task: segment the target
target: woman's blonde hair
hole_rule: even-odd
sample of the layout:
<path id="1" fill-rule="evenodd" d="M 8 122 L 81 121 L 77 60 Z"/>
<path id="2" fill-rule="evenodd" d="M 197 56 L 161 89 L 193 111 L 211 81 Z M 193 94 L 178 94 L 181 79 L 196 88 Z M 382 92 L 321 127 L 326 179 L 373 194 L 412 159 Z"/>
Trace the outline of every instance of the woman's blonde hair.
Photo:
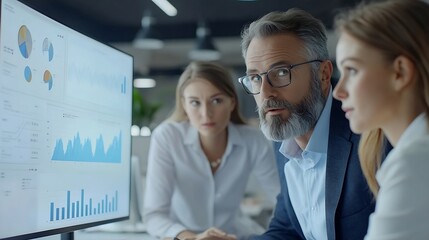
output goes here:
<path id="1" fill-rule="evenodd" d="M 399 56 L 404 56 L 411 60 L 416 68 L 416 79 L 417 83 L 416 90 L 418 95 L 424 103 L 426 114 L 429 114 L 429 34 L 428 26 L 429 20 L 429 5 L 423 1 L 415 0 L 388 0 L 390 1 L 377 2 L 366 4 L 362 4 L 351 10 L 343 12 L 336 17 L 335 24 L 337 31 L 344 32 L 377 49 L 382 53 L 387 60 L 392 62 Z M 384 137 L 381 129 L 377 129 L 362 134 L 360 142 L 359 151 L 361 166 L 369 186 L 373 193 L 377 196 L 379 186 L 376 180 L 375 175 L 381 164 L 384 141 Z"/>
<path id="2" fill-rule="evenodd" d="M 235 103 L 235 107 L 231 114 L 230 121 L 237 124 L 245 124 L 245 119 L 240 115 L 237 93 L 233 83 L 232 77 L 228 70 L 218 64 L 211 62 L 191 62 L 185 69 L 181 75 L 179 79 L 178 83 L 176 87 L 176 91 L 175 108 L 170 116 L 166 121 L 174 121 L 178 122 L 188 120 L 188 116 L 187 116 L 182 104 L 183 92 L 186 87 L 192 82 L 198 78 L 207 80 L 217 88 L 228 96 L 234 99 Z"/>

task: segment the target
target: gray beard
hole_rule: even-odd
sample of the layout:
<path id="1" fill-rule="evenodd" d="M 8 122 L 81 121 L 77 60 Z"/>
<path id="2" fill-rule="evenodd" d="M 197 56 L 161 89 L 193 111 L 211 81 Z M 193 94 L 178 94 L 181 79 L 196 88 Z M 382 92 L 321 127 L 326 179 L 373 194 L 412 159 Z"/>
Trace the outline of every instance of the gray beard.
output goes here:
<path id="1" fill-rule="evenodd" d="M 310 93 L 298 104 L 293 104 L 285 100 L 271 98 L 264 101 L 258 110 L 260 121 L 260 127 L 267 139 L 274 141 L 281 141 L 295 137 L 302 136 L 311 130 L 315 125 L 324 107 L 324 104 L 326 100 L 322 93 L 319 79 L 312 81 Z M 272 116 L 267 120 L 264 114 L 266 108 L 286 108 L 291 114 L 287 120 L 283 120 L 280 115 Z"/>

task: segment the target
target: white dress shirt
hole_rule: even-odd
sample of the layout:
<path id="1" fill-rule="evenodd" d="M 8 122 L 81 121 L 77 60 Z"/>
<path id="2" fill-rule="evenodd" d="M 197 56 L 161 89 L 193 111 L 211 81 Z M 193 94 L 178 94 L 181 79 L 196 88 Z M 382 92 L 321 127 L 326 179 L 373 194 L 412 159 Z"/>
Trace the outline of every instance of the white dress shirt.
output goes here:
<path id="1" fill-rule="evenodd" d="M 251 234 L 261 234 L 264 230 L 249 218 L 243 216 L 240 211 L 240 203 L 246 188 L 251 171 L 259 181 L 273 203 L 280 189 L 272 144 L 265 138 L 259 129 L 245 125 L 238 125 L 230 123 L 228 127 L 228 139 L 227 146 L 220 165 L 215 174 L 213 175 L 208 161 L 201 147 L 197 130 L 186 121 L 184 122 L 169 122 L 163 123 L 156 128 L 152 134 L 148 160 L 148 166 L 143 219 L 147 224 L 148 233 L 158 237 L 173 237 L 185 229 L 199 233 L 213 226 L 232 234 L 236 234 L 240 238 L 244 238 Z"/>
<path id="2" fill-rule="evenodd" d="M 380 187 L 375 211 L 370 217 L 368 232 L 364 240 L 400 240 L 423 239 L 429 239 L 429 131 L 429 127 L 427 123 L 427 116 L 423 113 L 417 117 L 401 136 L 396 146 L 389 154 L 383 163 L 376 175 Z"/>
<path id="3" fill-rule="evenodd" d="M 302 151 L 294 139 L 284 140 L 280 148 L 280 152 L 289 160 L 284 167 L 284 172 L 286 179 L 291 202 L 304 235 L 307 240 L 320 240 L 327 239 L 325 200 L 326 164 L 327 158 L 330 117 L 332 102 L 332 90 L 331 88 L 324 108 L 317 122 L 306 148 Z"/>

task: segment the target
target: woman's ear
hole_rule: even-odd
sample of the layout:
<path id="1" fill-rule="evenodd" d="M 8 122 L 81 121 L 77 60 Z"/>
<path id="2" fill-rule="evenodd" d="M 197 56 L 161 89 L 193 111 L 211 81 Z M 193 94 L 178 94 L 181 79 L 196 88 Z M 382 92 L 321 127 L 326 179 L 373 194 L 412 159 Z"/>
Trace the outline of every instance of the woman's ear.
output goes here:
<path id="1" fill-rule="evenodd" d="M 231 112 L 233 112 L 236 107 L 236 103 L 237 104 L 235 99 L 232 97 L 231 98 Z"/>
<path id="2" fill-rule="evenodd" d="M 402 55 L 400 55 L 395 59 L 393 63 L 393 67 L 395 72 L 395 75 L 392 83 L 393 87 L 396 91 L 400 91 L 405 88 L 411 84 L 415 81 L 415 65 L 409 58 Z"/>
<path id="3" fill-rule="evenodd" d="M 186 113 L 186 109 L 187 111 L 186 106 L 185 98 L 183 97 L 180 98 L 180 103 L 184 112 Z"/>

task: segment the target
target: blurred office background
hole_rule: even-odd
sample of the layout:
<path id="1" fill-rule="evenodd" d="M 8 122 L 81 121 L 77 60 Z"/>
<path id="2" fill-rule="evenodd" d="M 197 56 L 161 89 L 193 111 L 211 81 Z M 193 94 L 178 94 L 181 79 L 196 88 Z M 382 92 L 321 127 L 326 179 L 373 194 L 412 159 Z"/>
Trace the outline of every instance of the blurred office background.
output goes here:
<path id="1" fill-rule="evenodd" d="M 137 90 L 146 102 L 159 104 L 160 108 L 156 113 L 150 127 L 154 127 L 167 116 L 173 107 L 174 97 L 174 88 L 180 73 L 190 60 L 196 59 L 216 61 L 230 68 L 235 78 L 245 73 L 244 61 L 241 55 L 240 34 L 243 26 L 271 11 L 284 11 L 290 8 L 295 7 L 307 10 L 325 23 L 328 29 L 330 51 L 332 58 L 335 54 L 336 38 L 332 30 L 333 17 L 337 9 L 353 6 L 360 1 L 356 0 L 216 0 L 96 0 L 92 1 L 82 0 L 22 0 L 22 1 L 54 19 L 97 40 L 111 45 L 134 56 L 134 78 L 151 78 L 156 82 L 143 82 L 144 87 Z M 243 114 L 247 117 L 256 117 L 253 97 L 245 95 L 242 89 L 238 88 Z"/>

